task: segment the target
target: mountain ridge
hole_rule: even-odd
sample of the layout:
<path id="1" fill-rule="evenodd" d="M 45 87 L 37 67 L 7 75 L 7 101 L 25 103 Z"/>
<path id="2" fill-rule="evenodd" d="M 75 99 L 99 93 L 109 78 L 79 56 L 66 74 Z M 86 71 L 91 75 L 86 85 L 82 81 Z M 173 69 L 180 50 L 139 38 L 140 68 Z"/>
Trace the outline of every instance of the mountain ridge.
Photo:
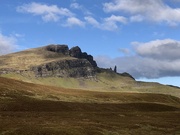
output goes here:
<path id="1" fill-rule="evenodd" d="M 71 48 L 71 49 L 66 45 L 62 44 L 61 46 L 60 44 L 54 45 L 56 44 L 51 44 L 46 46 L 32 49 L 30 49 L 23 51 L 2 56 L 0 56 L 0 74 L 6 74 L 12 72 L 20 73 L 20 74 L 27 71 L 32 71 L 34 72 L 36 77 L 52 77 L 50 76 L 59 77 L 75 77 L 92 78 L 96 76 L 96 71 L 100 72 L 102 69 L 104 73 L 103 69 L 98 67 L 96 62 L 93 58 L 93 56 L 81 51 L 81 49 L 77 46 Z M 126 73 L 121 75 L 126 76 L 133 78 L 132 76 Z"/>
<path id="2" fill-rule="evenodd" d="M 150 93 L 165 94 L 180 97 L 179 88 L 170 86 L 166 86 L 158 83 L 149 83 L 136 81 L 130 74 L 126 73 L 120 73 L 114 72 L 111 68 L 105 69 L 98 67 L 92 56 L 86 53 L 81 51 L 81 49 L 77 46 L 70 48 L 66 45 L 56 45 L 52 44 L 50 45 L 31 49 L 6 55 L 0 56 L 0 76 L 8 78 L 11 78 L 26 82 L 29 82 L 38 84 L 54 86 L 59 87 L 79 89 L 87 90 L 100 91 L 116 91 L 123 92 Z"/>

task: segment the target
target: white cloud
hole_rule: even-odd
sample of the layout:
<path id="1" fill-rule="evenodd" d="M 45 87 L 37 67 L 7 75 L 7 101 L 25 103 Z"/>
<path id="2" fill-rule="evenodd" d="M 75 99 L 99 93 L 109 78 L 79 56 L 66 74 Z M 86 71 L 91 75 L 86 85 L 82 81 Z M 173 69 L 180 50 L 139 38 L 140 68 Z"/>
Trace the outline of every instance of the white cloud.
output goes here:
<path id="1" fill-rule="evenodd" d="M 64 24 L 64 26 L 71 27 L 76 25 L 77 26 L 84 27 L 85 25 L 85 23 L 77 18 L 75 17 L 70 17 L 69 19 L 68 17 L 66 24 Z"/>
<path id="2" fill-rule="evenodd" d="M 127 72 L 134 76 L 136 78 L 157 78 L 171 76 L 180 76 L 180 41 L 178 41 L 170 39 L 166 39 L 164 40 L 158 40 L 152 41 L 145 43 L 134 42 L 131 44 L 137 44 L 134 46 L 135 52 L 136 54 L 132 56 L 127 56 L 115 58 L 113 59 L 106 56 L 99 56 L 95 58 L 98 64 L 98 66 L 101 66 L 107 68 L 112 67 L 117 64 L 118 70 L 120 72 Z"/>
<path id="3" fill-rule="evenodd" d="M 77 3 L 75 2 L 73 3 L 71 3 L 70 7 L 74 9 L 82 9 L 83 7 Z"/>
<path id="4" fill-rule="evenodd" d="M 129 55 L 130 54 L 130 50 L 127 48 L 120 48 L 119 51 L 120 52 L 126 55 Z"/>
<path id="5" fill-rule="evenodd" d="M 124 24 L 128 21 L 127 20 L 125 17 L 121 16 L 110 15 L 112 16 L 105 18 L 104 18 L 100 21 L 102 22 L 98 22 L 97 20 L 90 16 L 85 17 L 86 22 L 90 24 L 94 27 L 104 30 L 113 31 L 117 30 L 119 28 L 118 23 L 123 24 Z"/>
<path id="6" fill-rule="evenodd" d="M 131 22 L 140 22 L 144 20 L 144 17 L 141 15 L 134 15 L 136 16 L 131 16 L 130 19 Z"/>
<path id="7" fill-rule="evenodd" d="M 88 15 L 92 15 L 92 13 L 82 5 L 78 4 L 80 3 L 74 2 L 70 4 L 70 8 L 82 11 L 83 14 Z"/>
<path id="8" fill-rule="evenodd" d="M 178 41 L 170 39 L 167 39 L 163 40 L 158 40 L 152 41 L 145 43 L 134 42 L 132 43 L 135 47 L 136 53 L 141 56 L 144 57 L 148 57 L 158 59 L 162 59 L 171 60 L 180 59 L 180 41 Z"/>
<path id="9" fill-rule="evenodd" d="M 97 20 L 90 16 L 88 16 L 84 18 L 87 22 L 95 27 L 99 27 L 100 25 L 100 24 Z"/>
<path id="10" fill-rule="evenodd" d="M 127 23 L 127 19 L 125 17 L 121 16 L 119 16 L 111 15 L 111 17 L 105 18 L 106 23 L 107 22 L 111 22 L 116 23 L 116 22 L 123 23 L 125 23 L 123 24 Z"/>
<path id="11" fill-rule="evenodd" d="M 19 12 L 26 13 L 30 13 L 34 15 L 38 15 L 42 17 L 43 20 L 49 22 L 47 21 L 52 21 L 56 22 L 57 21 L 62 17 L 66 16 L 68 17 L 73 16 L 73 13 L 66 8 L 60 8 L 56 5 L 49 5 L 33 2 L 29 4 L 25 4 L 21 6 L 17 7 L 17 11 Z"/>
<path id="12" fill-rule="evenodd" d="M 122 12 L 122 11 L 129 14 L 129 17 L 131 21 L 141 21 L 146 20 L 156 22 L 165 22 L 169 24 L 170 25 L 176 25 L 180 23 L 180 8 L 173 8 L 169 6 L 161 0 L 113 0 L 113 2 L 104 3 L 103 5 L 104 7 L 104 11 L 107 12 Z"/>
<path id="13" fill-rule="evenodd" d="M 4 36 L 4 35 L 0 33 L 0 55 L 7 54 L 12 52 L 16 50 L 17 48 L 18 50 L 18 46 L 16 44 L 17 41 L 15 37 L 9 36 Z"/>

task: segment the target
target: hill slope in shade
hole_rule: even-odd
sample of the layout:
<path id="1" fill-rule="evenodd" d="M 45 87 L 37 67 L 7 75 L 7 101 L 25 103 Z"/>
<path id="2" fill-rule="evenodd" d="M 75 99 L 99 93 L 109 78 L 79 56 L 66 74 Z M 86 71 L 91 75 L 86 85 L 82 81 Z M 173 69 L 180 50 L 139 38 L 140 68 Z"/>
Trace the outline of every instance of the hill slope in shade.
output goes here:
<path id="1" fill-rule="evenodd" d="M 0 77 L 0 92 L 1 99 L 5 99 L 3 100 L 10 99 L 15 99 L 19 97 L 30 98 L 42 100 L 63 101 L 72 102 L 103 103 L 127 103 L 142 102 L 159 103 L 173 105 L 178 105 L 180 102 L 179 98 L 178 98 L 171 96 L 161 94 L 143 93 L 133 93 L 121 92 L 95 91 L 88 91 L 77 89 L 72 89 L 62 88 L 51 86 L 42 85 L 24 82 L 12 79 L 11 79 Z"/>
<path id="2" fill-rule="evenodd" d="M 98 135 L 105 135 L 110 134 L 114 135 L 119 134 L 127 135 L 129 134 L 140 135 L 138 134 L 164 135 L 165 132 L 168 135 L 179 134 L 180 127 L 179 123 L 180 119 L 180 99 L 172 96 L 157 94 L 133 93 L 111 92 L 88 91 L 73 89 L 57 88 L 59 87 L 41 85 L 23 82 L 12 79 L 4 78 L 0 77 L 0 134 L 11 135 L 30 135 L 32 134 L 37 135 L 41 134 L 52 135 L 66 134 L 67 135 L 87 135 L 91 134 Z"/>

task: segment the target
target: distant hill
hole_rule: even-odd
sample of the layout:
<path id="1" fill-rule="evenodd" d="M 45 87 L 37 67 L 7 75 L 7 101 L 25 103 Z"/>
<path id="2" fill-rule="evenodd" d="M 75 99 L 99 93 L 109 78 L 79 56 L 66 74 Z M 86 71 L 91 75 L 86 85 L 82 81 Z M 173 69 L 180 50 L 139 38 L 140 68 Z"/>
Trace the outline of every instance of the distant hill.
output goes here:
<path id="1" fill-rule="evenodd" d="M 180 97 L 180 89 L 176 87 L 167 86 L 156 83 L 148 83 L 135 81 L 135 80 L 130 74 L 126 73 L 117 73 L 110 69 L 105 69 L 98 67 L 92 56 L 86 53 L 81 51 L 81 49 L 77 46 L 69 49 L 68 45 L 48 45 L 46 46 L 27 50 L 6 55 L 0 56 L 0 76 L 5 77 L 17 79 L 22 81 L 46 85 L 68 88 L 82 89 L 86 90 L 103 91 L 118 91 L 125 92 L 156 93 L 174 95 L 172 96 Z"/>
<path id="2" fill-rule="evenodd" d="M 43 47 L 24 51 L 3 56 L 0 57 L 0 70 L 1 74 L 4 73 L 10 73 L 14 72 L 22 74 L 23 73 L 28 71 L 32 71 L 34 72 L 36 77 L 48 77 L 52 76 L 61 77 L 93 77 L 95 74 L 94 68 L 98 66 L 97 65 L 92 56 L 87 54 L 88 53 L 82 53 L 80 48 L 78 47 L 74 47 L 69 50 L 68 46 L 66 45 L 50 45 Z"/>

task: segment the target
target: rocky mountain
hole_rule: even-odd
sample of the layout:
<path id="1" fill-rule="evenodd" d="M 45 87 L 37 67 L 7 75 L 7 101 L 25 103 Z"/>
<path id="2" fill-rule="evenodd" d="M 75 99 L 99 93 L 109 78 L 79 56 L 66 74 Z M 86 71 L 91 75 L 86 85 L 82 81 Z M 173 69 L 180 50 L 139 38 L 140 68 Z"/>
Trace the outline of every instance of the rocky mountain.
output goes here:
<path id="1" fill-rule="evenodd" d="M 87 54 L 86 52 L 82 52 L 80 48 L 77 46 L 71 48 L 71 49 L 66 45 L 57 45 L 51 44 L 53 45 L 48 45 L 43 47 L 32 49 L 26 50 L 24 51 L 11 54 L 2 56 L 0 58 L 0 74 L 4 74 L 13 73 L 23 74 L 26 72 L 30 72 L 30 71 L 34 72 L 35 76 L 38 77 L 67 77 L 82 78 L 80 77 L 87 78 L 95 78 L 97 72 L 101 72 L 102 70 L 101 69 L 97 67 L 97 64 L 92 55 Z M 122 76 L 127 76 L 132 78 L 129 74 L 125 73 L 127 74 L 122 74 Z"/>
<path id="2" fill-rule="evenodd" d="M 87 53 L 81 51 L 81 50 L 78 46 L 74 47 L 69 50 L 68 46 L 66 45 L 49 45 L 43 48 L 44 50 L 52 52 L 56 54 L 56 53 L 62 55 L 59 57 L 64 59 L 59 59 L 55 61 L 50 62 L 38 65 L 39 66 L 32 66 L 30 69 L 36 73 L 34 74 L 38 77 L 48 77 L 52 76 L 57 77 L 82 77 L 87 78 L 94 77 L 95 75 L 95 69 L 97 66 L 96 62 L 94 61 L 92 56 L 87 54 Z M 63 58 L 66 57 L 68 58 Z"/>
<path id="3" fill-rule="evenodd" d="M 166 94 L 175 96 L 180 98 L 179 88 L 168 86 L 162 85 L 158 83 L 153 83 L 139 82 L 134 79 L 130 74 L 126 73 L 117 73 L 116 70 L 108 69 L 104 69 L 97 66 L 96 62 L 91 55 L 87 54 L 86 52 L 82 52 L 80 48 L 77 46 L 70 48 L 66 45 L 56 45 L 52 44 L 43 47 L 31 49 L 6 55 L 0 56 L 0 77 L 13 78 L 21 81 L 39 84 L 59 87 L 81 89 L 87 90 L 104 91 L 121 91 L 130 92 L 151 93 Z"/>
<path id="4" fill-rule="evenodd" d="M 49 76 L 58 77 L 82 77 L 87 78 L 96 76 L 95 75 L 95 70 L 97 66 L 96 62 L 93 60 L 93 56 L 89 55 L 85 52 L 82 52 L 80 48 L 77 46 L 70 49 L 69 49 L 67 45 L 50 45 L 43 47 L 24 51 L 3 56 L 0 57 L 0 74 L 6 74 L 12 72 L 19 73 L 21 74 L 28 71 L 32 71 L 34 72 L 36 77 L 51 77 Z"/>

